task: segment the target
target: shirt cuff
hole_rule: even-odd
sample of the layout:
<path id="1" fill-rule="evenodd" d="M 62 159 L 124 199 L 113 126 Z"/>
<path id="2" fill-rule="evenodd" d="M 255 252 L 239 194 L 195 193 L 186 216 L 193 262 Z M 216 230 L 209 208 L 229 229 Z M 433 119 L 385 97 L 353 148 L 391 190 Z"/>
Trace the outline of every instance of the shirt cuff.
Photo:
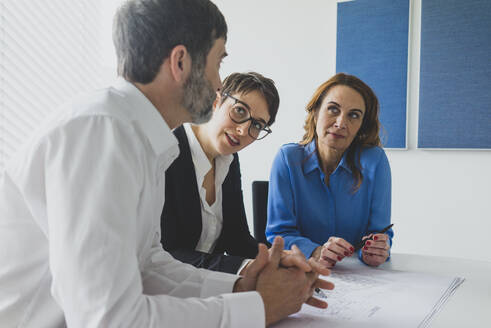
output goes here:
<path id="1" fill-rule="evenodd" d="M 265 312 L 262 298 L 258 292 L 252 291 L 254 292 L 243 292 L 231 294 L 225 294 L 221 296 L 224 298 L 225 310 L 229 317 L 228 323 L 230 323 L 230 327 L 246 328 L 253 327 L 258 327 L 265 328 Z"/>
<path id="2" fill-rule="evenodd" d="M 240 278 L 240 276 L 232 274 L 214 271 L 210 271 L 207 275 L 203 282 L 201 292 L 201 297 L 204 298 L 215 296 L 226 293 L 232 293 L 235 282 Z"/>
<path id="3" fill-rule="evenodd" d="M 251 260 L 252 259 L 245 259 L 242 263 L 238 270 L 237 269 L 237 274 L 241 274 L 240 273 L 244 268 Z"/>

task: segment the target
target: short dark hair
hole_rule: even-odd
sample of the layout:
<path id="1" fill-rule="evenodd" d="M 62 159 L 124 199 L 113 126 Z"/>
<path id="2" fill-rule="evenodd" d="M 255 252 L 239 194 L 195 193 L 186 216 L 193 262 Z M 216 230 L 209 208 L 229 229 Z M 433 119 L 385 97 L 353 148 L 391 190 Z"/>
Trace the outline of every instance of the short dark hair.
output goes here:
<path id="1" fill-rule="evenodd" d="M 220 38 L 226 39 L 227 27 L 224 17 L 217 7 L 210 0 L 127 0 L 118 10 L 113 21 L 113 41 L 116 49 L 118 74 L 131 82 L 136 82 L 144 84 L 152 82 L 157 74 L 164 60 L 175 46 L 184 45 L 189 53 L 193 63 L 193 68 L 197 65 L 205 65 L 207 55 L 216 40 Z"/>
<path id="2" fill-rule="evenodd" d="M 226 77 L 223 83 L 223 87 L 221 91 L 222 96 L 225 94 L 241 93 L 246 94 L 253 91 L 259 91 L 264 97 L 268 106 L 268 111 L 270 118 L 267 124 L 270 125 L 274 123 L 279 106 L 279 95 L 273 80 L 255 72 L 248 72 L 246 73 L 233 73 Z M 222 97 L 222 103 L 226 98 L 227 97 Z"/>

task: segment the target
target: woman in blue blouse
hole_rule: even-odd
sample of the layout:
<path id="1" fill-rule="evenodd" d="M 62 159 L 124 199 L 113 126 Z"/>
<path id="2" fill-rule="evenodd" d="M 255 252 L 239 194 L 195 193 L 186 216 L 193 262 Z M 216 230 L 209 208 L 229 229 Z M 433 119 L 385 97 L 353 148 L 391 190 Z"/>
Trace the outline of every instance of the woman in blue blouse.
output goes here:
<path id="1" fill-rule="evenodd" d="M 266 237 L 271 241 L 278 235 L 283 236 L 287 249 L 296 244 L 307 257 L 312 257 L 327 267 L 331 267 L 344 258 L 353 254 L 357 245 L 363 240 L 371 237 L 359 251 L 359 258 L 368 265 L 377 266 L 387 260 L 394 232 L 390 230 L 383 234 L 374 233 L 390 225 L 391 201 L 391 176 L 389 164 L 379 138 L 378 101 L 371 88 L 355 76 L 339 73 L 318 87 L 306 109 L 308 113 L 304 128 L 305 133 L 301 142 L 288 144 L 281 147 L 274 161 L 270 177 Z"/>

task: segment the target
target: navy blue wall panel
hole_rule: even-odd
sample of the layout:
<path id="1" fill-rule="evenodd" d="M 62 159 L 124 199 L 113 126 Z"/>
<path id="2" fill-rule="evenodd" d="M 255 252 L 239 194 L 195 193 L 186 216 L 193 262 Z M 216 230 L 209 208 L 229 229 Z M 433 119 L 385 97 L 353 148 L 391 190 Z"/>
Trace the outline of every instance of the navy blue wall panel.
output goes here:
<path id="1" fill-rule="evenodd" d="M 491 0 L 422 0 L 421 39 L 421 56 L 418 148 L 466 148 L 487 149 L 491 147 Z"/>
<path id="2" fill-rule="evenodd" d="M 380 118 L 383 128 L 381 135 L 385 147 L 394 148 L 406 148 L 406 116 L 408 44 L 409 16 L 409 0 L 357 0 L 357 1 L 338 3 L 336 71 L 349 73 L 357 76 L 373 88 L 380 101 Z"/>

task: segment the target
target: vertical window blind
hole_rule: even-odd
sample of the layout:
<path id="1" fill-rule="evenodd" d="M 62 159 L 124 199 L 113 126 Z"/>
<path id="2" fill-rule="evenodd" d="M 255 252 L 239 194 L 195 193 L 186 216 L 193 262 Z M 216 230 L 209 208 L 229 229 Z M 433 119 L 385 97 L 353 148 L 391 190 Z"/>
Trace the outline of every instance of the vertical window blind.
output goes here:
<path id="1" fill-rule="evenodd" d="M 64 102 L 79 94 L 102 86 L 103 80 L 101 75 L 102 49 L 100 33 L 103 0 L 51 0 L 47 1 L 25 0 L 0 0 L 0 173 L 9 158 L 51 112 Z"/>

